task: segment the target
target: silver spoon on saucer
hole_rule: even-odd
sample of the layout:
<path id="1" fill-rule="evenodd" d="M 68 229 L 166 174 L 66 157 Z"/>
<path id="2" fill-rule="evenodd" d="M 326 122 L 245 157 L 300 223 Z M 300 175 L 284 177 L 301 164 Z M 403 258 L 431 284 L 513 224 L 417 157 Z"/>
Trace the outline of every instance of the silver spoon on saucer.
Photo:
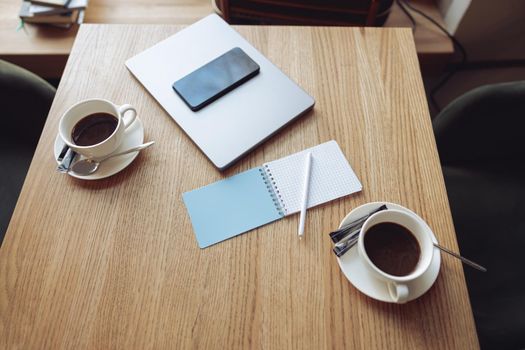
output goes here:
<path id="1" fill-rule="evenodd" d="M 156 141 L 151 141 L 141 145 L 131 148 L 125 151 L 114 154 L 109 155 L 100 159 L 96 160 L 88 158 L 82 159 L 78 161 L 71 165 L 70 170 L 71 171 L 78 175 L 85 176 L 92 174 L 98 170 L 100 164 L 106 160 L 115 157 L 142 150 L 154 144 Z"/>

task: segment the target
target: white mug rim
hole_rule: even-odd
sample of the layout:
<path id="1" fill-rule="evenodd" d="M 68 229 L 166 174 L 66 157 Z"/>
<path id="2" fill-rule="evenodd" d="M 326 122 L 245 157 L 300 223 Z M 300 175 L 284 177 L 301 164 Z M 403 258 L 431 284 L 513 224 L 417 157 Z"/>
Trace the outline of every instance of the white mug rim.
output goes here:
<path id="1" fill-rule="evenodd" d="M 59 134 L 62 140 L 70 147 L 75 148 L 81 150 L 88 150 L 98 146 L 102 145 L 110 140 L 117 132 L 121 126 L 121 123 L 123 123 L 122 116 L 119 111 L 117 105 L 108 100 L 99 98 L 93 98 L 89 99 L 86 99 L 78 102 L 66 110 L 63 114 L 59 122 Z M 114 111 L 113 116 L 117 118 L 118 123 L 114 131 L 107 138 L 100 142 L 95 144 L 84 146 L 77 145 L 73 142 L 69 141 L 70 137 L 64 137 L 61 126 L 63 121 L 70 112 L 74 109 L 86 104 L 94 102 L 101 102 L 111 106 Z M 96 113 L 97 112 L 92 112 L 89 114 Z M 86 114 L 83 118 L 87 116 Z M 68 131 L 71 132 L 72 130 Z"/>
<path id="2" fill-rule="evenodd" d="M 419 223 L 424 230 L 425 231 L 424 236 L 430 243 L 433 246 L 432 238 L 428 231 L 428 228 L 425 222 L 420 218 L 408 212 L 395 209 L 387 209 L 373 214 L 363 223 L 358 241 L 358 245 L 360 252 L 360 258 L 364 259 L 367 265 L 386 280 L 397 283 L 406 283 L 414 280 L 420 277 L 428 270 L 432 261 L 433 249 L 427 254 L 430 257 L 424 262 L 418 262 L 418 266 L 423 266 L 416 269 L 420 271 L 415 271 L 410 274 L 402 276 L 398 276 L 392 275 L 378 268 L 370 259 L 366 252 L 364 245 L 365 228 L 368 229 L 368 224 L 371 219 L 378 216 L 382 216 L 390 212 L 394 212 L 406 216 Z M 421 244 L 418 237 L 417 238 L 422 252 Z M 406 228 L 411 232 L 413 231 Z M 419 265 L 423 263 L 425 265 Z"/>

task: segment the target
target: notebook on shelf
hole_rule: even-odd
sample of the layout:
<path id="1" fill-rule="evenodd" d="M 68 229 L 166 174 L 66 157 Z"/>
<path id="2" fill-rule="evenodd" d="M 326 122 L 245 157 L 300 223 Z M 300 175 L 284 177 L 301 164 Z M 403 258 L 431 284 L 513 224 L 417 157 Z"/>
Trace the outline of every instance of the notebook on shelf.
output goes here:
<path id="1" fill-rule="evenodd" d="M 204 248 L 271 222 L 296 213 L 300 211 L 303 189 L 303 173 L 307 152 L 312 152 L 311 176 L 307 207 L 311 208 L 321 204 L 361 190 L 362 186 L 336 141 L 330 141 L 325 143 L 280 159 L 266 163 L 259 167 L 254 168 L 231 177 L 183 194 L 183 199 L 189 214 L 199 246 Z"/>
<path id="2" fill-rule="evenodd" d="M 88 0 L 71 0 L 67 6 L 63 7 L 49 6 L 43 5 L 39 5 L 32 2 L 29 8 L 29 13 L 30 13 L 36 16 L 45 15 L 53 15 L 67 13 L 73 10 L 77 10 L 86 9 L 88 2 Z"/>
<path id="3" fill-rule="evenodd" d="M 67 7 L 69 3 L 72 0 L 32 0 L 30 1 L 34 4 L 46 6 L 61 7 Z"/>
<path id="4" fill-rule="evenodd" d="M 19 16 L 24 22 L 31 23 L 35 23 L 56 25 L 60 25 L 69 26 L 76 22 L 79 17 L 79 13 L 84 10 L 77 9 L 69 10 L 62 12 L 55 13 L 49 14 L 44 14 L 32 13 L 30 9 L 32 5 L 30 1 L 23 1 L 20 9 Z"/>

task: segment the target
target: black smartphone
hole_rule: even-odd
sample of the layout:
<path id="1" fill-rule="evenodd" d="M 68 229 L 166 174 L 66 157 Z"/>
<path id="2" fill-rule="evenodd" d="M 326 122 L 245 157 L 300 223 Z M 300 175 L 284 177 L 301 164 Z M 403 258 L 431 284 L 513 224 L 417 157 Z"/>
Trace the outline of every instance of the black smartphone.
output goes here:
<path id="1" fill-rule="evenodd" d="M 235 47 L 227 52 L 175 82 L 172 86 L 175 91 L 193 111 L 197 111 L 234 89 L 258 74 L 260 70 L 259 65 L 250 58 L 242 49 Z"/>

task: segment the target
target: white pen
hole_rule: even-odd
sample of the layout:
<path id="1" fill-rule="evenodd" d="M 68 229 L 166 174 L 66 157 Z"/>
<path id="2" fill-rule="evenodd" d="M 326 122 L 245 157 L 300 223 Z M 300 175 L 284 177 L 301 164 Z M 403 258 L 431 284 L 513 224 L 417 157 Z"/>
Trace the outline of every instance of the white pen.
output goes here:
<path id="1" fill-rule="evenodd" d="M 310 151 L 307 155 L 304 173 L 303 193 L 301 210 L 300 213 L 298 233 L 300 239 L 303 237 L 304 231 L 306 213 L 308 202 L 309 184 L 312 165 L 312 154 Z"/>

